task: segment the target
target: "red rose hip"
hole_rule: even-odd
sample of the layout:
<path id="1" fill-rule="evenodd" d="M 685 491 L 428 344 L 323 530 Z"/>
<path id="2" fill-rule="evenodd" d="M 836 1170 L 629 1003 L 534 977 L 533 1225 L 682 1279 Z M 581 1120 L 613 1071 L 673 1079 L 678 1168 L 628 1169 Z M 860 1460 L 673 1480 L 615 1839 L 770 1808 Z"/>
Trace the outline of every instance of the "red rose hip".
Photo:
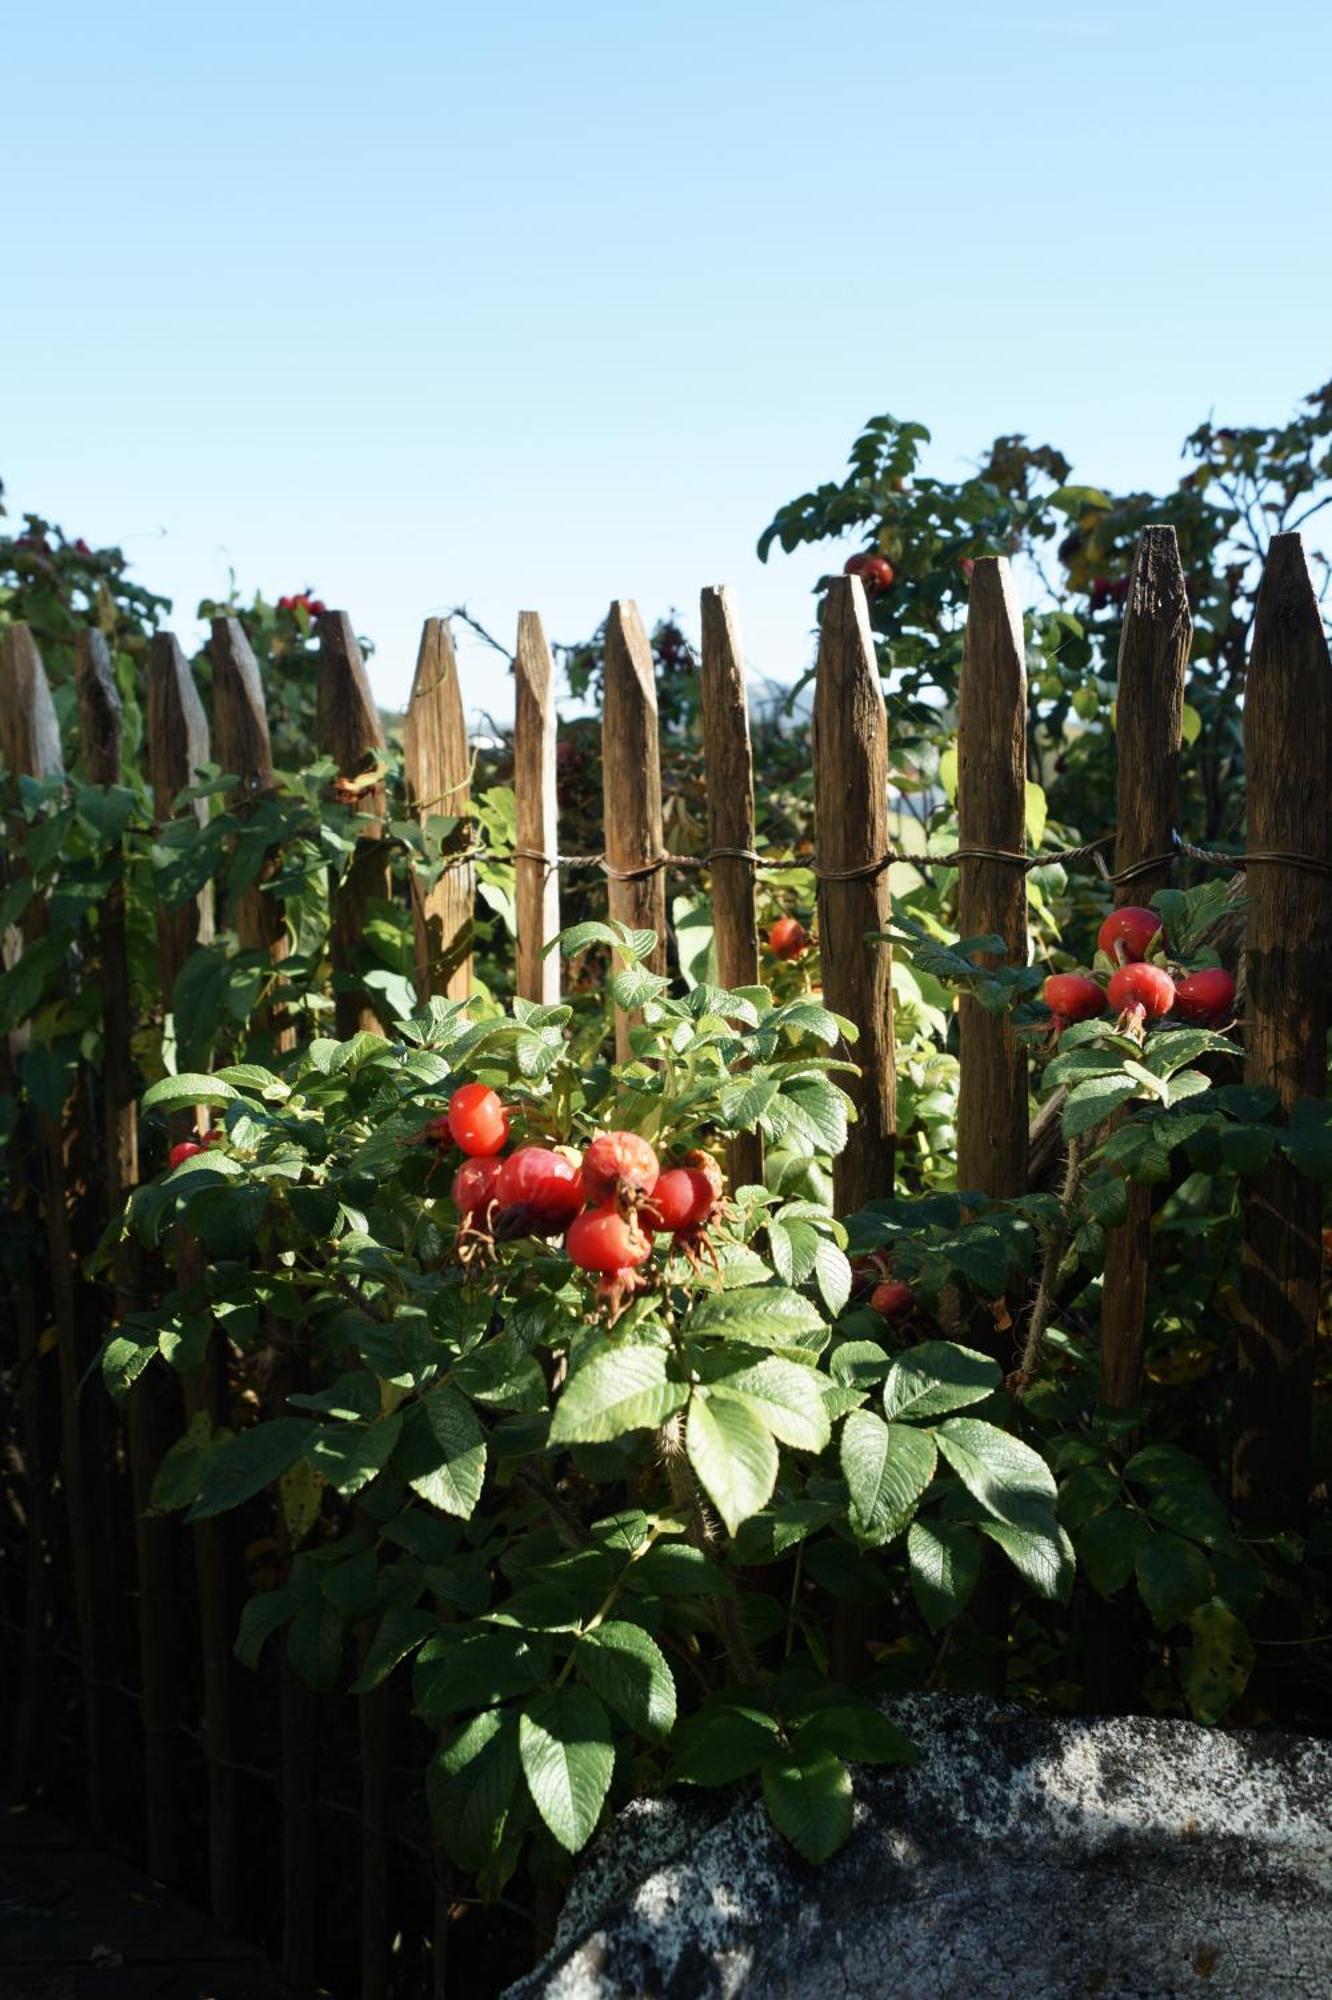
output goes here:
<path id="1" fill-rule="evenodd" d="M 463 1151 L 473 1157 L 493 1156 L 501 1151 L 508 1138 L 508 1113 L 497 1093 L 489 1087 L 479 1083 L 463 1085 L 451 1096 L 448 1111 L 448 1127 L 454 1143 Z"/>
<path id="2" fill-rule="evenodd" d="M 1154 941 L 1162 949 L 1167 941 L 1160 916 L 1153 910 L 1138 906 L 1124 906 L 1113 911 L 1103 922 L 1098 933 L 1098 949 L 1120 965 L 1144 960 Z"/>
<path id="3" fill-rule="evenodd" d="M 1105 1012 L 1107 1005 L 1106 993 L 1099 983 L 1089 976 L 1076 974 L 1054 974 L 1045 981 L 1042 991 L 1044 1002 L 1058 1019 L 1067 1023 L 1079 1022 L 1093 1018 Z"/>
<path id="4" fill-rule="evenodd" d="M 810 945 L 809 933 L 798 919 L 788 914 L 775 920 L 768 933 L 768 945 L 774 956 L 783 960 L 794 960 L 803 955 Z"/>
<path id="5" fill-rule="evenodd" d="M 889 1319 L 899 1319 L 908 1316 L 914 1308 L 915 1300 L 912 1288 L 901 1280 L 889 1279 L 877 1284 L 871 1294 L 869 1303 L 872 1309 Z"/>
<path id="6" fill-rule="evenodd" d="M 522 1146 L 501 1163 L 494 1186 L 501 1233 L 548 1235 L 564 1230 L 583 1206 L 584 1193 L 580 1162 L 571 1153 L 535 1145 Z"/>
<path id="7" fill-rule="evenodd" d="M 873 595 L 890 588 L 894 580 L 894 569 L 883 555 L 862 553 L 848 558 L 844 564 L 844 574 L 860 576 L 867 593 Z"/>
<path id="8" fill-rule="evenodd" d="M 182 1141 L 171 1147 L 168 1157 L 169 1168 L 173 1170 L 187 1160 L 204 1152 L 204 1145 L 195 1141 Z"/>
<path id="9" fill-rule="evenodd" d="M 1142 1019 L 1160 1019 L 1170 1012 L 1175 1000 L 1175 984 L 1168 972 L 1157 966 L 1136 962 L 1122 966 L 1112 977 L 1107 990 L 1110 1004 L 1117 1014 Z"/>
<path id="10" fill-rule="evenodd" d="M 650 1254 L 650 1242 L 629 1218 L 624 1217 L 616 1207 L 602 1206 L 586 1210 L 575 1218 L 566 1233 L 565 1246 L 572 1263 L 579 1269 L 605 1274 L 618 1273 L 642 1264 Z"/>
<path id="11" fill-rule="evenodd" d="M 612 1202 L 635 1207 L 652 1193 L 660 1173 L 658 1157 L 650 1143 L 635 1132 L 613 1131 L 598 1134 L 585 1149 L 582 1171 L 586 1199 L 596 1207 Z"/>
<path id="12" fill-rule="evenodd" d="M 1209 968 L 1191 974 L 1176 983 L 1174 1010 L 1180 1019 L 1198 1026 L 1219 1027 L 1233 1019 L 1236 993 L 1235 980 L 1229 972 L 1219 968 Z"/>
<path id="13" fill-rule="evenodd" d="M 496 1183 L 504 1163 L 493 1157 L 467 1159 L 457 1171 L 452 1182 L 451 1197 L 461 1215 L 469 1219 L 476 1214 L 484 1212 L 494 1198 Z"/>

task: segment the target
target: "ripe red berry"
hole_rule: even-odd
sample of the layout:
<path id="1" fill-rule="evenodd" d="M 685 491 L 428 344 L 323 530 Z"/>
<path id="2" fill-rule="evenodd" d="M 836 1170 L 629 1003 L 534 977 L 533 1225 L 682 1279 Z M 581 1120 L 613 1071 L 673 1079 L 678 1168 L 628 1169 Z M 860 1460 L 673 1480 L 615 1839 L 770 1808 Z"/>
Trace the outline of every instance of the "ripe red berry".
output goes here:
<path id="1" fill-rule="evenodd" d="M 1176 991 L 1173 978 L 1162 968 L 1141 961 L 1122 965 L 1110 980 L 1107 991 L 1111 1007 L 1119 1014 L 1132 1015 L 1139 1018 L 1158 1019 L 1166 1015 L 1174 1004 Z"/>
<path id="2" fill-rule="evenodd" d="M 1085 975 L 1071 974 L 1054 974 L 1045 981 L 1042 992 L 1045 1003 L 1057 1018 L 1068 1023 L 1084 1021 L 1102 1014 L 1107 1006 L 1106 992 L 1096 980 Z"/>
<path id="3" fill-rule="evenodd" d="M 584 1153 L 582 1172 L 586 1198 L 594 1206 L 599 1207 L 611 1202 L 634 1206 L 652 1193 L 660 1172 L 657 1155 L 648 1141 L 634 1132 L 613 1131 L 596 1135 Z"/>
<path id="4" fill-rule="evenodd" d="M 961 559 L 960 566 L 962 573 L 969 582 L 974 573 L 975 562 L 973 558 L 967 557 Z"/>
<path id="5" fill-rule="evenodd" d="M 509 1120 L 508 1112 L 495 1090 L 479 1083 L 460 1086 L 449 1100 L 448 1125 L 454 1143 L 470 1156 L 483 1157 L 499 1154 L 507 1140 Z"/>
<path id="6" fill-rule="evenodd" d="M 586 1210 L 575 1218 L 567 1232 L 565 1246 L 572 1263 L 580 1269 L 607 1274 L 616 1273 L 641 1265 L 650 1254 L 650 1241 L 634 1224 L 614 1207 L 600 1206 Z"/>
<path id="7" fill-rule="evenodd" d="M 774 956 L 783 960 L 795 960 L 802 956 L 809 947 L 810 937 L 802 923 L 792 915 L 783 915 L 775 920 L 768 933 L 768 945 Z"/>
<path id="8" fill-rule="evenodd" d="M 668 1168 L 662 1172 L 642 1213 L 643 1221 L 656 1232 L 677 1234 L 702 1229 L 712 1218 L 721 1199 L 724 1185 L 720 1169 L 709 1155 L 697 1151 L 688 1156 L 685 1164 Z"/>
<path id="9" fill-rule="evenodd" d="M 885 557 L 875 554 L 859 554 L 848 558 L 844 565 L 844 574 L 860 576 L 867 592 L 872 595 L 890 588 L 894 580 L 894 569 Z"/>
<path id="10" fill-rule="evenodd" d="M 316 598 L 306 598 L 306 607 L 308 615 L 313 619 L 325 615 L 326 607 L 323 601 Z"/>
<path id="11" fill-rule="evenodd" d="M 584 1199 L 580 1162 L 571 1153 L 530 1144 L 519 1148 L 501 1164 L 494 1190 L 500 1213 L 497 1233 L 504 1235 L 550 1235 L 563 1230 L 578 1214 Z"/>
<path id="12" fill-rule="evenodd" d="M 486 1210 L 495 1196 L 495 1185 L 504 1163 L 494 1157 L 466 1159 L 456 1172 L 451 1187 L 452 1200 L 462 1216 L 469 1218 Z"/>
<path id="13" fill-rule="evenodd" d="M 870 1307 L 886 1318 L 899 1319 L 908 1316 L 914 1308 L 915 1300 L 912 1288 L 901 1280 L 887 1279 L 876 1285 L 870 1296 Z"/>
<path id="14" fill-rule="evenodd" d="M 186 1160 L 202 1153 L 205 1149 L 201 1143 L 187 1140 L 182 1141 L 171 1147 L 168 1157 L 169 1168 L 174 1170 Z"/>
<path id="15" fill-rule="evenodd" d="M 1181 1019 L 1195 1025 L 1213 1027 L 1222 1026 L 1233 1018 L 1236 992 L 1235 980 L 1229 972 L 1219 968 L 1210 968 L 1193 973 L 1178 982 L 1175 989 L 1175 1011 Z"/>
<path id="16" fill-rule="evenodd" d="M 1098 933 L 1098 949 L 1119 964 L 1142 961 L 1155 942 L 1157 949 L 1165 949 L 1167 940 L 1160 916 L 1153 910 L 1135 906 L 1123 906 L 1113 911 L 1103 922 Z"/>

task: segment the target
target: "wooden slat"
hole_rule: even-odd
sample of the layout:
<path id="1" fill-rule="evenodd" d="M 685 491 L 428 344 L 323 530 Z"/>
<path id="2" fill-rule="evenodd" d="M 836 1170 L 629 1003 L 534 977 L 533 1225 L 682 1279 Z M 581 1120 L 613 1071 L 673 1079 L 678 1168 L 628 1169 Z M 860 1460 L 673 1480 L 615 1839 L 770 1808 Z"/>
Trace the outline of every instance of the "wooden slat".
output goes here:
<path id="1" fill-rule="evenodd" d="M 960 847 L 1025 854 L 1026 682 L 1023 625 L 1010 567 L 1005 558 L 985 557 L 976 560 L 972 576 L 959 697 L 957 798 Z M 996 1200 L 1026 1192 L 1028 1133 L 1027 1064 L 1008 1015 L 993 1015 L 970 995 L 959 1001 L 958 1184 Z M 1026 877 L 1015 863 L 969 856 L 959 863 L 958 922 L 962 937 L 996 934 L 1005 940 L 1005 962 L 1022 965 L 1027 959 Z M 969 1330 L 1002 1360 L 1012 1346 L 986 1313 Z"/>
<path id="2" fill-rule="evenodd" d="M 234 1930 L 241 1923 L 240 1840 L 235 1766 L 238 1762 L 233 1678 L 235 1619 L 231 1556 L 234 1525 L 230 1517 L 212 1517 L 191 1527 L 197 1589 L 204 1750 L 208 1777 L 207 1816 L 209 1906 L 223 1929 Z M 149 657 L 147 700 L 147 759 L 156 816 L 161 823 L 171 818 L 176 798 L 196 781 L 199 770 L 211 759 L 208 724 L 188 662 L 173 634 L 155 634 Z M 212 883 L 176 909 L 157 908 L 157 933 L 162 995 L 167 1005 L 179 974 L 195 949 L 213 939 Z M 216 1329 L 201 1367 L 182 1383 L 186 1418 L 205 1413 L 213 1429 L 229 1420 L 224 1349 Z M 172 1245 L 178 1283 L 184 1290 L 202 1281 L 205 1260 L 199 1238 L 179 1230 Z M 198 1115 L 184 1110 L 170 1120 L 170 1139 L 188 1137 Z M 201 826 L 207 822 L 207 801 L 193 800 L 181 810 Z"/>
<path id="3" fill-rule="evenodd" d="M 403 732 L 406 779 L 410 806 L 423 823 L 436 816 L 458 818 L 457 828 L 445 845 L 450 855 L 465 855 L 473 842 L 470 815 L 471 760 L 453 639 L 447 622 L 433 617 L 425 621 Z M 469 860 L 453 860 L 428 890 L 414 882 L 413 901 L 416 941 L 418 994 L 423 1001 L 432 995 L 465 1000 L 471 993 L 475 890 L 475 869 Z"/>
<path id="4" fill-rule="evenodd" d="M 558 849 L 558 823 L 554 668 L 540 617 L 533 611 L 519 614 L 515 663 L 514 775 L 517 845 L 530 852 L 516 860 L 517 967 L 517 995 L 538 1004 L 553 1004 L 559 1000 L 561 967 L 558 953 L 543 954 L 543 947 L 557 936 L 560 928 L 560 885 L 554 862 Z M 549 865 L 533 856 L 549 856 Z"/>
<path id="5" fill-rule="evenodd" d="M 354 629 L 346 612 L 328 612 L 318 619 L 320 658 L 316 721 L 317 749 L 335 759 L 341 777 L 353 779 L 381 764 L 386 741 Z M 367 909 L 373 901 L 387 901 L 390 891 L 388 862 L 381 837 L 387 797 L 382 781 L 358 793 L 357 810 L 371 821 L 358 832 L 357 850 L 335 899 L 330 950 L 335 978 L 351 981 L 358 956 Z M 386 1023 L 367 989 L 355 985 L 335 992 L 335 1022 L 338 1035 L 346 1039 L 360 1030 L 383 1033 Z"/>
<path id="6" fill-rule="evenodd" d="M 239 620 L 226 616 L 212 619 L 209 649 L 213 664 L 213 726 L 215 754 L 224 771 L 239 780 L 230 802 L 233 811 L 251 812 L 276 785 L 263 691 L 257 662 Z M 242 950 L 265 952 L 278 964 L 289 955 L 289 941 L 279 900 L 264 892 L 263 882 L 271 878 L 276 862 L 271 859 L 260 880 L 241 892 L 231 914 Z M 271 1033 L 276 1051 L 285 1053 L 294 1045 L 294 1035 L 279 1006 L 272 1006 L 255 1019 Z"/>
<path id="7" fill-rule="evenodd" d="M 169 1397 L 158 1368 L 132 1387 L 124 1405 L 134 1514 L 138 1648 L 144 1740 L 144 1794 L 147 1862 L 156 1879 L 177 1880 L 181 1864 L 177 1742 L 179 1670 L 176 1655 L 175 1552 L 178 1523 L 170 1516 L 151 1513 L 151 1493 L 159 1464 L 180 1426 L 171 1422 Z M 103 1006 L 103 1087 L 105 1114 L 105 1181 L 108 1218 L 119 1215 L 138 1181 L 137 1107 L 131 1049 L 133 1020 L 126 929 L 124 851 L 112 858 L 117 877 L 97 912 L 97 938 Z M 76 687 L 81 758 L 86 781 L 103 786 L 118 784 L 121 771 L 122 706 L 105 640 L 97 630 L 80 631 L 76 651 Z M 113 1323 L 119 1323 L 144 1304 L 142 1255 L 136 1240 L 126 1236 L 115 1248 Z"/>
<path id="8" fill-rule="evenodd" d="M 1117 800 L 1116 872 L 1168 851 L 1179 814 L 1179 783 L 1184 687 L 1192 634 L 1187 596 L 1174 527 L 1154 524 L 1143 531 L 1136 550 L 1120 645 L 1116 702 Z M 1102 1308 L 1100 1399 L 1107 1409 L 1132 1408 L 1140 1397 L 1154 1190 L 1129 1183 L 1127 1221 L 1107 1233 Z M 1115 891 L 1117 904 L 1144 905 L 1171 880 L 1169 862 Z"/>
<path id="9" fill-rule="evenodd" d="M 652 930 L 658 942 L 646 964 L 656 973 L 666 971 L 666 884 L 663 869 L 653 867 L 664 851 L 657 701 L 650 645 L 636 605 L 628 599 L 612 603 L 606 625 L 603 714 L 604 851 L 611 871 L 651 870 L 626 881 L 612 872 L 607 880 L 610 918 L 634 929 Z M 634 1017 L 616 1010 L 616 1056 L 623 1062 L 630 1055 L 629 1036 Z"/>
<path id="10" fill-rule="evenodd" d="M 81 1325 L 77 1305 L 65 1119 L 37 1109 L 33 1124 L 42 1194 L 60 1382 L 61 1436 L 60 1470 L 69 1535 L 69 1559 L 83 1683 L 83 1721 L 87 1756 L 86 1793 L 88 1819 L 95 1830 L 106 1826 L 118 1803 L 113 1797 L 113 1720 L 107 1691 L 114 1672 L 114 1626 L 108 1594 L 109 1567 L 103 1548 L 110 1524 L 100 1426 L 78 1395 L 83 1375 L 96 1353 L 98 1328 Z M 8 772 L 47 779 L 63 775 L 58 724 L 38 648 L 27 625 L 15 622 L 0 631 L 0 740 Z M 46 931 L 46 904 L 35 900 L 24 914 L 24 945 L 32 943 Z"/>
<path id="11" fill-rule="evenodd" d="M 1254 1529 L 1298 1531 L 1305 1519 L 1309 1494 L 1315 1339 L 1319 1314 L 1321 1187 L 1278 1155 L 1251 1184 L 1246 1204 L 1241 1283 L 1242 1317 L 1233 1482 L 1235 1503 Z M 1273 537 L 1258 597 L 1244 708 L 1249 851 L 1299 854 L 1332 863 L 1332 671 L 1322 621 L 1298 534 Z M 1247 1083 L 1277 1089 L 1285 1108 L 1325 1093 L 1329 974 L 1332 970 L 1332 886 L 1327 875 L 1283 863 L 1254 863 L 1247 871 L 1245 1042 Z"/>
<path id="12" fill-rule="evenodd" d="M 860 1069 L 859 1077 L 839 1079 L 859 1111 L 845 1149 L 832 1166 L 837 1214 L 847 1215 L 892 1191 L 895 1147 L 895 1086 L 890 947 L 866 941 L 868 934 L 889 927 L 891 904 L 887 869 L 850 880 L 829 879 L 828 872 L 868 870 L 889 848 L 887 722 L 863 587 L 858 577 L 839 577 L 832 581 L 823 607 L 813 718 L 813 740 L 820 958 L 825 1002 L 856 1025 L 860 1037 L 849 1053 Z"/>
<path id="13" fill-rule="evenodd" d="M 701 592 L 701 695 L 705 786 L 707 794 L 715 950 L 719 983 L 728 990 L 759 983 L 759 950 L 755 903 L 755 865 L 742 854 L 754 852 L 755 837 L 754 780 L 744 660 L 733 593 L 725 586 L 711 586 Z M 728 1150 L 732 1185 L 758 1184 L 763 1178 L 762 1141 L 757 1133 L 738 1134 Z M 726 848 L 742 850 L 739 854 L 719 853 Z"/>

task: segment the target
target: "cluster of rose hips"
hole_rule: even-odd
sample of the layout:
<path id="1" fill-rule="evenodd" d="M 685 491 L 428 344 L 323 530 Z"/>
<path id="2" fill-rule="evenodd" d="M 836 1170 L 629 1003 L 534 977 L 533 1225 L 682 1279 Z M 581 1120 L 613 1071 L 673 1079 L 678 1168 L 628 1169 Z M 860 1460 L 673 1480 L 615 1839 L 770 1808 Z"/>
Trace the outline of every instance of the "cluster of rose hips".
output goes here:
<path id="1" fill-rule="evenodd" d="M 308 589 L 304 592 L 280 597 L 277 602 L 277 610 L 294 613 L 303 610 L 311 620 L 326 614 L 326 607 L 323 601 L 312 596 Z"/>
<path id="2" fill-rule="evenodd" d="M 1046 980 L 1041 993 L 1054 1018 L 1055 1032 L 1072 1023 L 1093 1019 L 1111 1009 L 1130 1032 L 1142 1035 L 1148 1023 L 1171 1015 L 1191 1025 L 1222 1029 L 1233 1019 L 1236 990 L 1234 977 L 1222 968 L 1207 968 L 1174 978 L 1164 961 L 1169 942 L 1157 912 L 1147 908 L 1126 905 L 1110 913 L 1099 929 L 1096 954 L 1115 968 L 1104 987 L 1098 979 L 1084 973 L 1054 974 Z"/>
<path id="3" fill-rule="evenodd" d="M 225 1142 L 227 1135 L 222 1129 L 215 1127 L 205 1132 L 200 1139 L 184 1140 L 172 1146 L 168 1156 L 168 1165 L 173 1171 L 186 1160 Z"/>
<path id="4" fill-rule="evenodd" d="M 891 588 L 895 574 L 891 563 L 882 555 L 871 553 L 862 553 L 851 556 L 844 564 L 844 575 L 859 575 L 867 594 L 873 596 Z"/>
<path id="5" fill-rule="evenodd" d="M 718 1165 L 706 1151 L 689 1151 L 680 1163 L 662 1166 L 652 1145 L 636 1132 L 612 1131 L 597 1134 L 581 1153 L 572 1147 L 527 1143 L 506 1154 L 511 1115 L 497 1092 L 483 1083 L 462 1085 L 451 1097 L 447 1112 L 429 1121 L 422 1136 L 439 1146 L 455 1146 L 466 1156 L 454 1175 L 451 1196 L 461 1218 L 460 1248 L 464 1261 L 501 1240 L 563 1235 L 565 1251 L 574 1267 L 595 1277 L 597 1299 L 610 1305 L 612 1320 L 647 1280 L 642 1268 L 650 1259 L 655 1235 L 664 1235 L 693 1262 L 711 1247 L 706 1231 L 722 1205 L 725 1184 Z"/>

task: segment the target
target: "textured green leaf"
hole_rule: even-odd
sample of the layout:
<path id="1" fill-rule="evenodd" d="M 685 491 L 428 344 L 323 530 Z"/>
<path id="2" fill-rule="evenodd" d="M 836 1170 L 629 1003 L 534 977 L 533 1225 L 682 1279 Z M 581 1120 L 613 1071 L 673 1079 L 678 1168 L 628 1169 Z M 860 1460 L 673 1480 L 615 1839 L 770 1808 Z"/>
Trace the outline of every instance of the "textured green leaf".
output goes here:
<path id="1" fill-rule="evenodd" d="M 708 1384 L 709 1398 L 738 1397 L 780 1441 L 796 1449 L 820 1452 L 829 1442 L 830 1424 L 821 1386 L 822 1378 L 813 1369 L 772 1355 Z"/>
<path id="2" fill-rule="evenodd" d="M 462 1519 L 470 1519 L 482 1494 L 486 1467 L 485 1435 L 469 1403 L 447 1384 L 439 1384 L 426 1393 L 410 1427 L 405 1425 L 398 1462 L 413 1490 L 437 1509 Z"/>
<path id="3" fill-rule="evenodd" d="M 623 1620 L 608 1620 L 580 1636 L 575 1661 L 582 1676 L 607 1705 L 642 1735 L 663 1739 L 671 1733 L 676 1719 L 676 1692 L 674 1680 L 665 1657 L 655 1640 L 641 1627 Z"/>
<path id="4" fill-rule="evenodd" d="M 1067 1602 L 1072 1592 L 1075 1565 L 1072 1543 L 1051 1512 L 1046 1529 L 1027 1522 L 1020 1526 L 1004 1521 L 988 1521 L 980 1524 L 980 1532 L 1000 1547 L 1023 1578 L 1040 1597 L 1053 1601 Z"/>
<path id="5" fill-rule="evenodd" d="M 893 1361 L 883 1388 L 884 1412 L 889 1419 L 917 1419 L 945 1414 L 984 1399 L 998 1387 L 1002 1378 L 997 1362 L 982 1353 L 948 1341 L 931 1339 L 904 1351 Z"/>
<path id="6" fill-rule="evenodd" d="M 1187 1620 L 1193 1643 L 1178 1651 L 1178 1674 L 1191 1711 L 1198 1723 L 1219 1724 L 1245 1690 L 1254 1664 L 1255 1649 L 1247 1629 L 1219 1599 L 1214 1598 L 1194 1609 Z"/>
<path id="7" fill-rule="evenodd" d="M 941 1453 L 976 1500 L 993 1516 L 1019 1526 L 1032 1522 L 1043 1526 L 1057 1497 L 1054 1478 L 1043 1458 L 1018 1438 L 981 1419 L 957 1417 L 949 1419 L 933 1433 Z"/>
<path id="8" fill-rule="evenodd" d="M 686 1432 L 688 1459 L 703 1488 L 731 1534 L 767 1503 L 775 1485 L 779 1461 L 777 1447 L 767 1426 L 742 1400 L 724 1396 L 713 1398 L 709 1390 L 696 1389 L 690 1401 Z"/>
<path id="9" fill-rule="evenodd" d="M 1139 1592 L 1158 1629 L 1165 1630 L 1180 1622 L 1212 1596 L 1212 1572 L 1205 1554 L 1193 1544 L 1168 1531 L 1157 1532 L 1139 1548 L 1135 1565 Z"/>
<path id="10" fill-rule="evenodd" d="M 215 1075 L 196 1073 L 163 1076 L 145 1092 L 141 1105 L 144 1111 L 161 1110 L 168 1111 L 197 1104 L 223 1104 L 236 1099 L 240 1095 L 234 1086 Z"/>
<path id="11" fill-rule="evenodd" d="M 910 1527 L 907 1544 L 911 1587 L 917 1603 L 931 1630 L 936 1632 L 962 1611 L 973 1591 L 980 1572 L 981 1549 L 974 1533 L 964 1525 L 915 1520 Z"/>
<path id="12" fill-rule="evenodd" d="M 278 1418 L 260 1423 L 232 1437 L 210 1459 L 201 1483 L 199 1493 L 186 1519 L 193 1520 L 207 1518 L 237 1506 L 277 1481 L 281 1474 L 305 1455 L 318 1426 L 303 1418 Z"/>
<path id="13" fill-rule="evenodd" d="M 427 1776 L 427 1791 L 436 1837 L 456 1864 L 472 1872 L 479 1872 L 500 1847 L 519 1795 L 521 1773 L 518 1720 L 511 1712 L 490 1709 L 466 1723 L 434 1757 Z"/>
<path id="14" fill-rule="evenodd" d="M 812 1301 L 782 1286 L 748 1286 L 706 1296 L 694 1307 L 684 1328 L 687 1338 L 711 1337 L 778 1350 L 811 1351 L 810 1338 L 826 1339 L 827 1331 L 821 1312 Z"/>
<path id="15" fill-rule="evenodd" d="M 1116 1505 L 1098 1514 L 1088 1521 L 1077 1536 L 1077 1558 L 1091 1585 L 1103 1599 L 1113 1596 L 1126 1585 L 1134 1573 L 1138 1553 L 1151 1532 L 1141 1515 Z"/>
<path id="16" fill-rule="evenodd" d="M 533 1699 L 519 1717 L 519 1742 L 522 1767 L 534 1805 L 556 1841 L 570 1853 L 579 1852 L 594 1831 L 611 1784 L 615 1760 L 609 1721 L 602 1701 L 589 1689 L 570 1682 Z"/>
<path id="17" fill-rule="evenodd" d="M 842 1472 L 849 1488 L 851 1523 L 859 1539 L 874 1546 L 886 1542 L 905 1530 L 916 1507 L 934 1475 L 937 1457 L 931 1435 L 902 1425 L 887 1424 L 871 1412 L 859 1409 L 848 1416 L 843 1428 L 840 1451 Z"/>
<path id="18" fill-rule="evenodd" d="M 806 1860 L 816 1863 L 826 1860 L 849 1838 L 853 1817 L 853 1793 L 849 1771 L 840 1758 L 830 1751 L 818 1751 L 806 1758 L 776 1754 L 763 1766 L 762 1779 L 764 1798 L 774 1824 Z"/>
<path id="19" fill-rule="evenodd" d="M 667 1353 L 661 1348 L 641 1346 L 614 1346 L 592 1355 L 569 1379 L 556 1407 L 550 1430 L 551 1443 L 606 1443 L 641 1428 L 656 1428 L 688 1400 L 687 1385 L 667 1378 Z"/>
<path id="20" fill-rule="evenodd" d="M 677 1780 L 711 1788 L 732 1784 L 758 1771 L 777 1745 L 778 1726 L 774 1718 L 758 1707 L 736 1702 L 719 1702 L 699 1710 L 682 1723 L 675 1734 L 673 1774 Z"/>

